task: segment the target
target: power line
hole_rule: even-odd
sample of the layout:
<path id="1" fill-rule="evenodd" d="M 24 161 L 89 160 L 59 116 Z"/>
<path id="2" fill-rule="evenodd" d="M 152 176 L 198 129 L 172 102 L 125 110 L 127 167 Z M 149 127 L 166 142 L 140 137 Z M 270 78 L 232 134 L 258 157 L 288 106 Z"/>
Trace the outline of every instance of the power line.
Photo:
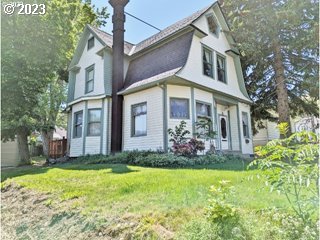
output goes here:
<path id="1" fill-rule="evenodd" d="M 134 18 L 139 21 L 155 29 L 159 31 L 163 31 L 162 30 L 147 22 L 131 14 L 127 12 L 125 12 L 125 14 L 133 18 Z"/>

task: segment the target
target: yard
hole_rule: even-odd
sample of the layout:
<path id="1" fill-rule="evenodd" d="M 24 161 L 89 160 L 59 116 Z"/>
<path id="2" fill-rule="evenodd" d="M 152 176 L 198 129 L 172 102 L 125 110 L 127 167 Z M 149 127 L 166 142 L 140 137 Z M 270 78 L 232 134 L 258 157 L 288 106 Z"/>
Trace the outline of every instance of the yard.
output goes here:
<path id="1" fill-rule="evenodd" d="M 2 184 L 2 213 L 3 235 L 10 239 L 53 239 L 63 239 L 74 237 L 81 239 L 130 239 L 134 238 L 159 239 L 170 239 L 178 235 L 190 221 L 204 219 L 204 209 L 208 204 L 209 187 L 221 180 L 229 180 L 235 188 L 235 192 L 229 200 L 244 214 L 253 218 L 261 210 L 276 207 L 284 211 L 290 211 L 284 197 L 265 188 L 265 183 L 258 170 L 247 170 L 245 162 L 235 161 L 199 167 L 176 169 L 166 169 L 141 167 L 118 164 L 80 164 L 72 163 L 57 165 L 53 167 L 22 167 L 14 169 L 3 170 L 1 178 Z M 263 218 L 256 218 L 256 225 L 262 224 Z"/>

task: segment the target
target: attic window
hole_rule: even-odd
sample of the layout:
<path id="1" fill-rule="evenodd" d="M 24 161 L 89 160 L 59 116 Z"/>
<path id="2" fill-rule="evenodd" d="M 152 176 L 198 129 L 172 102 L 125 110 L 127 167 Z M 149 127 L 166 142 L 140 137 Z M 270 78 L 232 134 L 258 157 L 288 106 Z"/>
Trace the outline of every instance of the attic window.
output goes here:
<path id="1" fill-rule="evenodd" d="M 216 20 L 215 19 L 213 15 L 209 15 L 208 17 L 207 15 L 207 20 L 209 28 L 209 31 L 214 34 L 218 37 L 219 31 L 219 27 Z"/>
<path id="2" fill-rule="evenodd" d="M 90 48 L 94 47 L 94 37 L 91 37 L 88 41 L 87 46 L 87 50 L 92 49 Z"/>

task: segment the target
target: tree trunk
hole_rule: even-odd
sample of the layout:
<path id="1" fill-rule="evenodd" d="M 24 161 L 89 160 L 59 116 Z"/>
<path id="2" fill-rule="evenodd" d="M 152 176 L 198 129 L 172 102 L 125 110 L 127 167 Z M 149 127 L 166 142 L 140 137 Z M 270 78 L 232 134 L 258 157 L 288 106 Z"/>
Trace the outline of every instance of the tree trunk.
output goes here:
<path id="1" fill-rule="evenodd" d="M 43 143 L 43 153 L 47 160 L 49 157 L 49 144 L 50 142 L 53 138 L 53 130 L 49 131 L 41 131 L 41 135 Z"/>
<path id="2" fill-rule="evenodd" d="M 19 152 L 20 160 L 22 165 L 29 164 L 30 164 L 30 156 L 28 144 L 28 135 L 29 135 L 27 130 L 25 129 L 19 129 L 17 133 L 17 137 Z"/>
<path id="3" fill-rule="evenodd" d="M 291 134 L 290 117 L 289 103 L 288 96 L 288 91 L 286 86 L 285 71 L 281 49 L 281 46 L 279 41 L 278 36 L 275 36 L 273 44 L 274 54 L 275 59 L 274 62 L 275 77 L 276 85 L 276 92 L 278 101 L 277 104 L 277 110 L 279 117 L 279 123 L 283 123 L 284 122 L 288 123 L 289 130 L 288 134 Z M 286 136 L 282 135 L 281 134 L 280 138 L 284 138 Z"/>

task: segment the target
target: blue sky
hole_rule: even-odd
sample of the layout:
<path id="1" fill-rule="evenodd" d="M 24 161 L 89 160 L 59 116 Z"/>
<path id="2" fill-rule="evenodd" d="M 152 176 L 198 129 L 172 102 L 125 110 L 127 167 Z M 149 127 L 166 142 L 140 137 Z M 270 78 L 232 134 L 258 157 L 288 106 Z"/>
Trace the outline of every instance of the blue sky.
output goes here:
<path id="1" fill-rule="evenodd" d="M 125 11 L 157 27 L 158 28 L 163 29 L 170 25 L 215 2 L 215 0 L 131 0 L 126 7 Z M 133 43 L 137 43 L 141 41 L 158 32 L 158 31 L 148 26 L 129 16 L 126 17 L 125 30 L 126 28 L 125 37 L 126 41 Z M 108 32 L 108 33 L 112 33 L 112 14 L 113 10 L 111 6 L 109 5 L 108 0 L 92 0 L 92 4 L 93 4 L 97 7 L 107 6 L 110 14 L 107 25 L 107 26 L 102 29 Z"/>

